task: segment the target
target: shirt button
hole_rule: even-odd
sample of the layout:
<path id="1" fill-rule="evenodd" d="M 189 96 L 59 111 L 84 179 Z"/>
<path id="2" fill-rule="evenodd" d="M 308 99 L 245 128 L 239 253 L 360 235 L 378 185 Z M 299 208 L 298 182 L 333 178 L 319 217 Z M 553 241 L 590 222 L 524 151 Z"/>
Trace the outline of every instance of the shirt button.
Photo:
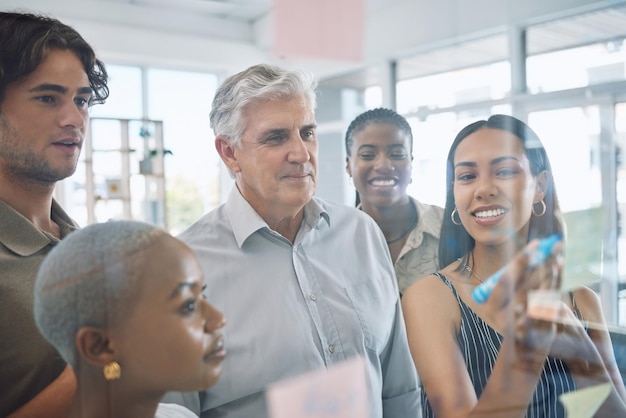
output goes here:
<path id="1" fill-rule="evenodd" d="M 332 345 L 329 345 L 328 349 L 330 353 L 334 353 L 335 349 L 334 345 L 330 344 Z"/>
<path id="2" fill-rule="evenodd" d="M 313 294 L 312 293 L 309 297 L 311 301 L 316 301 L 316 296 Z"/>

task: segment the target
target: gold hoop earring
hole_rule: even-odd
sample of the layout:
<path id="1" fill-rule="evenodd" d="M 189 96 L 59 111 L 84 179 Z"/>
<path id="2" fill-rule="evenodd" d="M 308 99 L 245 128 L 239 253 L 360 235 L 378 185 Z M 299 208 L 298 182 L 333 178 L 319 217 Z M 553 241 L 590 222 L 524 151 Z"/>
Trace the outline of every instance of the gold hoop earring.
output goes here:
<path id="1" fill-rule="evenodd" d="M 118 379 L 121 377 L 121 368 L 119 364 L 114 361 L 104 366 L 103 371 L 106 380 L 110 381 Z"/>
<path id="2" fill-rule="evenodd" d="M 455 212 L 458 216 L 458 211 L 456 207 L 455 207 L 451 214 L 451 220 L 453 224 L 458 226 L 462 225 L 462 223 L 459 215 L 459 220 L 460 221 L 456 222 L 454 216 L 455 216 Z"/>
<path id="3" fill-rule="evenodd" d="M 532 212 L 536 217 L 540 217 L 544 215 L 546 212 L 546 205 L 542 198 L 542 200 L 541 201 L 533 204 L 532 208 Z M 535 205 L 538 203 L 541 204 L 541 212 L 537 213 L 535 209 Z"/>

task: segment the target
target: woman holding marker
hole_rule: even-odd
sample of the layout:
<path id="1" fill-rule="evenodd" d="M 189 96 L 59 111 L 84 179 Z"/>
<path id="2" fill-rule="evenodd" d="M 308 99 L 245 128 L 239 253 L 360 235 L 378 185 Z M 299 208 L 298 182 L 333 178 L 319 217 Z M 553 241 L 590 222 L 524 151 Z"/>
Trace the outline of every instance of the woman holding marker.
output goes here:
<path id="1" fill-rule="evenodd" d="M 619 375 L 598 297 L 590 289 L 582 288 L 566 293 L 559 292 L 561 235 L 563 231 L 558 212 L 559 208 L 548 157 L 537 135 L 521 121 L 510 116 L 494 115 L 488 119 L 470 124 L 457 135 L 450 149 L 447 162 L 447 196 L 439 248 L 441 271 L 416 281 L 407 290 L 403 299 L 403 309 L 411 352 L 422 383 L 422 404 L 424 417 L 500 416 L 505 417 L 565 417 L 565 411 L 558 397 L 565 393 L 602 383 L 609 384 L 610 393 L 600 407 L 598 416 L 622 416 L 626 411 L 624 386 Z M 537 297 L 543 301 L 539 306 L 528 302 Z"/>

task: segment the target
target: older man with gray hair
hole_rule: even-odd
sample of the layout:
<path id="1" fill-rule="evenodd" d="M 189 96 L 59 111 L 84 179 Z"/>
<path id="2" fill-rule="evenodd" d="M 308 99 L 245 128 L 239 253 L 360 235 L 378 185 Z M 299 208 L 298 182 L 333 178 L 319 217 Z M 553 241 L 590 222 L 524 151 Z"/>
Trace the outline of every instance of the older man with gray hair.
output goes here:
<path id="1" fill-rule="evenodd" d="M 304 72 L 287 70 L 269 65 L 256 65 L 225 80 L 216 93 L 210 118 L 217 151 L 236 181 L 226 202 L 197 221 L 179 236 L 195 251 L 203 269 L 208 293 L 229 319 L 226 335 L 227 358 L 224 363 L 222 378 L 214 388 L 195 397 L 196 410 L 203 417 L 267 417 L 264 390 L 272 383 L 318 369 L 324 369 L 360 355 L 366 362 L 370 417 L 418 417 L 418 381 L 408 348 L 393 267 L 384 237 L 372 219 L 358 210 L 316 198 L 318 144 L 314 111 L 316 104 L 316 80 Z"/>

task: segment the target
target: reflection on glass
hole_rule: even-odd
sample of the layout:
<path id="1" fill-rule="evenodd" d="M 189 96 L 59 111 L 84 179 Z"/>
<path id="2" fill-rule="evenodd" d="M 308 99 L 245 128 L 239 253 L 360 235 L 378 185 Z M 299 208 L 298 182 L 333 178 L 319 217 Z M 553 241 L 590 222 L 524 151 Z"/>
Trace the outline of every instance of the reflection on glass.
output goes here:
<path id="1" fill-rule="evenodd" d="M 603 171 L 601 157 L 600 130 L 600 115 L 598 106 L 584 106 L 529 113 L 528 121 L 543 139 L 546 148 L 551 157 L 555 181 L 568 234 L 566 246 L 572 256 L 565 259 L 564 280 L 568 282 L 588 285 L 601 292 L 600 282 L 604 280 L 614 283 L 618 280 L 612 274 L 614 263 L 620 258 L 610 251 L 602 250 L 611 243 L 605 237 L 605 233 L 616 221 L 606 217 L 606 206 L 612 203 L 603 201 L 602 188 Z M 612 294 L 609 298 L 614 301 L 616 295 Z M 607 302 L 605 309 L 612 309 Z"/>
<path id="2" fill-rule="evenodd" d="M 618 259 L 619 283 L 618 287 L 619 291 L 619 325 L 626 326 L 626 103 L 618 103 L 615 108 L 615 123 L 616 139 L 618 150 L 617 182 L 616 186 L 618 211 L 619 216 L 618 233 Z M 624 355 L 626 363 L 626 348 Z"/>
<path id="3" fill-rule="evenodd" d="M 492 117 L 479 128 L 473 124 L 460 132 L 450 149 L 445 186 L 447 195 L 439 244 L 441 269 L 438 273 L 415 281 L 403 294 L 402 304 L 411 352 L 423 386 L 423 417 L 450 416 L 565 417 L 564 402 L 570 410 L 580 404 L 590 407 L 581 417 L 601 416 L 612 417 L 626 415 L 626 391 L 615 362 L 600 304 L 592 290 L 586 287 L 564 289 L 560 274 L 561 256 L 552 257 L 554 251 L 561 252 L 562 224 L 557 195 L 558 185 L 552 188 L 552 169 L 540 138 L 519 120 L 500 115 Z M 579 390 L 592 390 L 593 403 L 585 393 Z M 533 237 L 543 237 L 541 241 L 529 243 Z M 565 243 L 564 258 L 569 257 Z M 597 392 L 599 384 L 606 389 Z"/>
<path id="4" fill-rule="evenodd" d="M 622 40 L 614 41 L 531 56 L 527 58 L 527 85 L 530 93 L 548 92 L 574 88 L 626 79 L 626 41 Z"/>
<path id="5" fill-rule="evenodd" d="M 478 111 L 470 113 L 464 112 L 449 112 L 431 115 L 422 121 L 415 117 L 407 118 L 412 130 L 414 139 L 413 144 L 413 179 L 407 190 L 408 194 L 423 202 L 437 205 L 443 207 L 445 203 L 445 163 L 450 145 L 458 131 L 464 126 L 479 119 L 485 119 L 493 113 L 510 113 L 510 106 L 498 106 L 490 109 L 492 111 Z"/>
<path id="6" fill-rule="evenodd" d="M 397 82 L 397 108 L 399 113 L 409 113 L 418 111 L 419 107 L 436 108 L 443 108 L 474 101 L 493 100 L 500 99 L 506 96 L 511 89 L 510 76 L 510 65 L 507 61 L 493 64 L 460 70 Z"/>
<path id="7" fill-rule="evenodd" d="M 580 107 L 560 109 L 531 113 L 528 117 L 529 123 L 542 139 L 551 159 L 554 172 L 555 182 L 559 191 L 559 199 L 564 212 L 589 208 L 602 205 L 602 196 L 599 135 L 600 131 L 599 111 L 597 106 Z M 567 146 L 567 152 L 562 151 Z"/>

